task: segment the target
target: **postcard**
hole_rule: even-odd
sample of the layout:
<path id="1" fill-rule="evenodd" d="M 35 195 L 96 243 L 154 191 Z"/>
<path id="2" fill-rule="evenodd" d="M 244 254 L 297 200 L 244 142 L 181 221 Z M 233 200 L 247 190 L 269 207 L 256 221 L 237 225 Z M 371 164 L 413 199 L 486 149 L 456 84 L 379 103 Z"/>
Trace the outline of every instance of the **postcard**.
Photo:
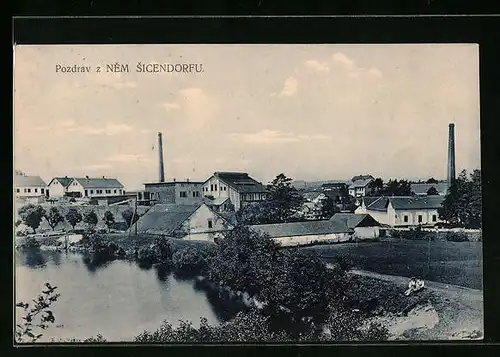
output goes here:
<path id="1" fill-rule="evenodd" d="M 58 343 L 274 343 L 422 341 L 484 339 L 479 84 L 479 48 L 476 44 L 158 45 L 14 45 L 14 165 L 15 285 L 13 331 L 15 345 Z"/>

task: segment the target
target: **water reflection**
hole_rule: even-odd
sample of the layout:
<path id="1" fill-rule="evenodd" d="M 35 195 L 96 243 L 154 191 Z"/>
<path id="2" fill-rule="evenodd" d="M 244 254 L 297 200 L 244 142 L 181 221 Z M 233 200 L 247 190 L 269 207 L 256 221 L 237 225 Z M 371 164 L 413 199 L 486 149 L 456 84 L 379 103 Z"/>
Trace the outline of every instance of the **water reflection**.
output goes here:
<path id="1" fill-rule="evenodd" d="M 23 265 L 33 269 L 45 267 L 47 263 L 47 259 L 45 254 L 38 248 L 31 248 L 22 251 L 18 255 Z"/>
<path id="2" fill-rule="evenodd" d="M 233 318 L 239 311 L 248 311 L 249 308 L 240 297 L 231 294 L 227 291 L 219 289 L 204 280 L 198 280 L 194 282 L 194 290 L 203 292 L 210 304 L 212 310 L 219 320 L 223 321 L 227 321 Z"/>
<path id="3" fill-rule="evenodd" d="M 82 261 L 84 265 L 91 274 L 95 274 L 96 271 L 105 267 L 109 266 L 110 262 L 111 261 L 98 253 L 87 253 L 82 255 Z"/>
<path id="4" fill-rule="evenodd" d="M 161 282 L 166 282 L 168 278 L 171 273 L 171 270 L 169 266 L 165 264 L 159 264 L 155 266 L 156 275 L 158 280 Z"/>

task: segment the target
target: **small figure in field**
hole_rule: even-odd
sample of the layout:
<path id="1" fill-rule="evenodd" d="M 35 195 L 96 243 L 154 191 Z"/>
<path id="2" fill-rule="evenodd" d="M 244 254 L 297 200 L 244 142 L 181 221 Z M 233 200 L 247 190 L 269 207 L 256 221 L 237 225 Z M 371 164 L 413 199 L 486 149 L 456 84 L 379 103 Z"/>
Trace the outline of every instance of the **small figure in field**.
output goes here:
<path id="1" fill-rule="evenodd" d="M 412 277 L 410 280 L 408 287 L 409 288 L 405 291 L 405 295 L 408 296 L 412 293 L 415 292 L 417 292 L 423 289 L 424 287 L 424 282 L 423 280 Z"/>

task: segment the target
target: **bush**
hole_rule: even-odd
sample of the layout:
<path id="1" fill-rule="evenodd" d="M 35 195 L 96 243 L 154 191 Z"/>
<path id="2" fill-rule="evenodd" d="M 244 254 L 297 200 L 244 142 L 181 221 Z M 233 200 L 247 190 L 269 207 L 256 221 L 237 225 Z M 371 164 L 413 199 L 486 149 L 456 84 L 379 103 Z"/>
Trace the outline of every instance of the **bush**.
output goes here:
<path id="1" fill-rule="evenodd" d="M 151 247 L 141 247 L 137 252 L 137 260 L 142 264 L 152 264 L 156 262 L 156 255 L 155 250 Z"/>
<path id="2" fill-rule="evenodd" d="M 170 263 L 172 259 L 172 249 L 171 244 L 169 239 L 162 237 L 157 237 L 154 242 L 153 247 L 155 255 L 154 261 L 161 262 L 161 263 L 166 264 Z"/>
<path id="3" fill-rule="evenodd" d="M 18 247 L 20 249 L 25 249 L 36 248 L 40 247 L 40 243 L 32 236 L 28 236 L 19 242 Z"/>
<path id="4" fill-rule="evenodd" d="M 201 273 L 203 266 L 204 261 L 202 256 L 200 250 L 191 247 L 187 247 L 173 253 L 172 258 L 172 264 L 176 272 L 176 273 L 184 275 L 196 275 Z"/>

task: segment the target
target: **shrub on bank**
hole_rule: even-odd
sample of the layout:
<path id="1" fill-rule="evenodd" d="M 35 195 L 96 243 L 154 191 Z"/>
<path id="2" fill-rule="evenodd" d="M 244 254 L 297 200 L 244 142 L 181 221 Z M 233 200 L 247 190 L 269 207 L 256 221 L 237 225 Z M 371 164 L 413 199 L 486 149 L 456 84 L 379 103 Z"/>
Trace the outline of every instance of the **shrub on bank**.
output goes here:
<path id="1" fill-rule="evenodd" d="M 195 275 L 200 274 L 204 266 L 205 262 L 201 253 L 201 250 L 190 247 L 186 247 L 173 253 L 172 258 L 172 265 L 174 268 L 176 273 L 183 275 L 187 275 L 191 276 Z"/>
<path id="2" fill-rule="evenodd" d="M 36 248 L 40 247 L 40 243 L 32 236 L 26 236 L 26 237 L 19 241 L 18 242 L 18 246 L 17 244 L 18 249 L 25 249 Z"/>

